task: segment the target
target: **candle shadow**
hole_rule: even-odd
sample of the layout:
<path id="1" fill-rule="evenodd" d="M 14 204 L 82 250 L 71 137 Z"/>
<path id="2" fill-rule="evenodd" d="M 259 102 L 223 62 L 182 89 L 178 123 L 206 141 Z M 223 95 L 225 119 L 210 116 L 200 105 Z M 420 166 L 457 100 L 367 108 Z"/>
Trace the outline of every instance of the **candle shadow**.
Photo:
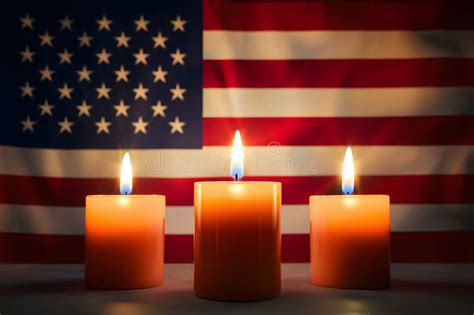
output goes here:
<path id="1" fill-rule="evenodd" d="M 7 294 L 24 294 L 47 293 L 61 293 L 70 292 L 85 291 L 83 280 L 71 280 L 69 281 L 47 282 L 26 283 L 16 284 L 0 284 L 0 295 Z"/>

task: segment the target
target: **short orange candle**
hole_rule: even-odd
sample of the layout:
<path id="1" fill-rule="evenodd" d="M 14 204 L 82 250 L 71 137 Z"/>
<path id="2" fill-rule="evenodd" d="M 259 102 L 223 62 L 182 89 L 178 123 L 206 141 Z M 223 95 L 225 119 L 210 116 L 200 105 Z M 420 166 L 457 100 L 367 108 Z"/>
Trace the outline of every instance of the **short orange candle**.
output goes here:
<path id="1" fill-rule="evenodd" d="M 279 295 L 281 286 L 281 261 L 280 257 L 281 237 L 281 183 L 275 182 L 251 182 L 235 181 L 233 182 L 199 182 L 195 183 L 194 203 L 195 207 L 195 237 L 194 241 L 195 253 L 194 287 L 195 293 L 198 297 L 217 300 L 234 301 L 247 301 L 269 299 Z M 237 162 L 233 157 L 232 177 L 239 179 L 243 173 L 243 162 Z M 236 134 L 236 143 L 240 142 L 240 135 Z"/>
<path id="2" fill-rule="evenodd" d="M 311 277 L 312 283 L 316 285 L 338 288 L 357 289 L 381 289 L 390 287 L 390 224 L 389 195 L 347 195 L 343 196 L 310 196 L 310 221 Z M 352 191 L 354 180 L 352 156 L 350 148 L 348 148 L 344 164 L 343 191 Z"/>
<path id="3" fill-rule="evenodd" d="M 164 245 L 165 197 L 160 195 L 97 195 L 86 197 L 85 283 L 87 287 L 105 289 L 129 289 L 153 287 L 163 283 Z M 121 191 L 131 192 L 131 169 L 128 154 L 126 154 L 122 168 Z M 124 173 L 129 175 L 129 182 L 124 181 Z"/>

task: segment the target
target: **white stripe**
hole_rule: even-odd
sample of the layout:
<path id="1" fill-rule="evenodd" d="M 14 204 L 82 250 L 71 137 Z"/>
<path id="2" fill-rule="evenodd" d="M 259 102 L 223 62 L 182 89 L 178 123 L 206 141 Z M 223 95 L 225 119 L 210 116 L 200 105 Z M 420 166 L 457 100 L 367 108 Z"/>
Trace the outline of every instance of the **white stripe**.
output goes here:
<path id="1" fill-rule="evenodd" d="M 444 174 L 474 174 L 474 146 L 353 146 L 353 152 L 358 175 L 409 175 Z M 5 146 L 0 146 L 0 155 L 2 159 L 0 166 L 0 174 L 31 176 L 88 178 L 115 178 L 119 176 L 122 154 L 119 150 L 66 150 L 21 148 Z M 280 146 L 276 143 L 271 143 L 266 147 L 245 147 L 246 176 L 297 176 L 340 175 L 345 146 Z M 130 150 L 135 177 L 182 178 L 228 177 L 231 147 L 205 147 L 201 150 Z"/>
<path id="2" fill-rule="evenodd" d="M 203 117 L 344 117 L 425 116 L 448 115 L 474 115 L 474 88 L 458 88 L 409 87 L 405 88 L 280 88 L 205 88 L 203 96 Z"/>
<path id="3" fill-rule="evenodd" d="M 206 60 L 227 59 L 275 60 L 282 59 L 378 59 L 401 58 L 457 57 L 470 58 L 474 57 L 474 32 L 470 31 L 294 31 L 205 31 L 203 37 L 203 55 Z"/>
<path id="4" fill-rule="evenodd" d="M 0 232 L 48 234 L 80 235 L 84 233 L 84 208 L 10 205 L 0 205 Z M 441 231 L 474 230 L 474 226 L 472 218 L 472 209 L 474 205 L 446 205 L 438 204 L 434 205 L 391 205 L 391 231 Z M 284 205 L 282 211 L 282 233 L 289 234 L 309 233 L 309 205 Z M 166 209 L 166 234 L 193 234 L 194 224 L 193 207 L 184 207 L 173 206 Z"/>

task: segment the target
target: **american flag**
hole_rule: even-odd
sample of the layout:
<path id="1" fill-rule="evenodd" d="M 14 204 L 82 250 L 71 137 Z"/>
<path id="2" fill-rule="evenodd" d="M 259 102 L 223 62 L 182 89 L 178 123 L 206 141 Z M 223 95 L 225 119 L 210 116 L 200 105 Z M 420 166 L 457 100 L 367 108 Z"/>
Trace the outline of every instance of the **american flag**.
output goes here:
<path id="1" fill-rule="evenodd" d="M 474 145 L 474 13 L 472 3 L 435 0 L 425 1 L 203 1 L 136 1 L 118 5 L 107 0 L 43 4 L 22 0 L 1 14 L 1 118 L 0 151 L 0 262 L 79 262 L 83 260 L 84 197 L 89 194 L 117 194 L 121 157 L 125 149 L 131 153 L 135 176 L 134 193 L 154 193 L 167 195 L 166 230 L 166 262 L 191 262 L 193 235 L 193 181 L 226 179 L 229 172 L 231 145 L 235 129 L 240 129 L 245 147 L 246 171 L 244 180 L 275 180 L 283 183 L 283 261 L 309 261 L 309 234 L 308 196 L 316 194 L 340 194 L 339 179 L 346 145 L 353 147 L 357 175 L 355 192 L 391 195 L 392 260 L 396 262 L 474 262 L 473 172 Z"/>

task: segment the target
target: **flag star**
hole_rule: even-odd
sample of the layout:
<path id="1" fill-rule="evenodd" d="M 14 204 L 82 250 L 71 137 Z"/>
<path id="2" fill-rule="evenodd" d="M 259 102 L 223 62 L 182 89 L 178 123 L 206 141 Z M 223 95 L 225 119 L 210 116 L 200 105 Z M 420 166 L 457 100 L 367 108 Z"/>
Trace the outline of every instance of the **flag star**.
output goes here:
<path id="1" fill-rule="evenodd" d="M 173 60 L 172 61 L 172 65 L 174 65 L 179 64 L 184 65 L 184 59 L 186 56 L 187 55 L 182 53 L 181 54 L 180 49 L 176 49 L 175 53 L 171 53 L 170 55 Z"/>
<path id="2" fill-rule="evenodd" d="M 117 42 L 117 48 L 124 46 L 123 47 L 129 48 L 129 46 L 128 42 L 130 41 L 131 37 L 126 36 L 124 32 L 121 32 L 120 36 L 115 37 L 115 38 Z"/>
<path id="3" fill-rule="evenodd" d="M 20 86 L 20 88 L 22 92 L 22 98 L 26 97 L 27 96 L 31 98 L 33 98 L 33 92 L 35 89 L 34 87 L 30 86 L 29 82 L 26 82 L 24 86 Z"/>
<path id="4" fill-rule="evenodd" d="M 70 64 L 72 63 L 71 58 L 72 58 L 74 54 L 69 52 L 67 49 L 64 49 L 63 53 L 58 53 L 58 55 L 60 59 L 59 63 L 61 64 L 68 63 L 66 64 Z"/>
<path id="5" fill-rule="evenodd" d="M 180 84 L 176 84 L 175 87 L 175 88 L 170 89 L 170 91 L 172 94 L 172 100 L 179 99 L 184 101 L 184 94 L 186 91 L 186 89 L 182 89 L 180 86 Z"/>
<path id="6" fill-rule="evenodd" d="M 48 45 L 48 46 L 52 47 L 53 45 L 53 41 L 54 37 L 50 35 L 48 31 L 46 31 L 43 35 L 39 35 L 40 39 L 40 46 Z"/>
<path id="7" fill-rule="evenodd" d="M 83 102 L 79 105 L 75 107 L 79 110 L 78 115 L 79 117 L 83 115 L 90 117 L 90 110 L 92 107 L 90 104 L 89 106 L 85 100 L 83 100 Z"/>
<path id="8" fill-rule="evenodd" d="M 145 65 L 147 65 L 147 59 L 149 55 L 149 54 L 144 53 L 143 49 L 140 49 L 139 52 L 134 54 L 135 60 L 135 65 L 137 65 L 141 63 Z"/>
<path id="9" fill-rule="evenodd" d="M 109 126 L 113 123 L 106 121 L 104 117 L 101 117 L 101 120 L 97 122 L 95 122 L 95 124 L 97 127 L 97 134 L 99 134 L 103 132 L 110 135 Z"/>
<path id="10" fill-rule="evenodd" d="M 166 45 L 165 43 L 168 39 L 168 38 L 163 36 L 161 32 L 159 32 L 157 36 L 152 37 L 152 39 L 154 43 L 154 49 L 158 48 L 159 47 L 163 47 L 161 48 L 166 49 Z"/>
<path id="11" fill-rule="evenodd" d="M 122 100 L 121 99 L 119 105 L 115 105 L 114 107 L 116 111 L 116 115 L 117 117 L 122 115 L 128 117 L 128 112 L 127 112 L 130 107 L 129 105 L 125 105 L 124 101 Z"/>
<path id="12" fill-rule="evenodd" d="M 34 125 L 38 122 L 31 120 L 30 116 L 28 116 L 27 115 L 26 120 L 22 121 L 19 122 L 23 125 L 22 132 L 31 131 L 29 132 L 34 132 Z"/>
<path id="13" fill-rule="evenodd" d="M 166 83 L 166 76 L 168 72 L 163 70 L 161 66 L 159 66 L 156 71 L 154 71 L 152 72 L 154 76 L 154 83 L 161 81 L 164 83 Z"/>
<path id="14" fill-rule="evenodd" d="M 71 93 L 75 90 L 73 89 L 68 87 L 67 83 L 64 83 L 62 88 L 58 88 L 59 95 L 59 99 L 68 98 L 66 99 L 71 99 Z"/>
<path id="15" fill-rule="evenodd" d="M 165 117 L 165 111 L 167 108 L 168 107 L 164 105 L 160 102 L 162 101 L 158 101 L 156 105 L 152 106 L 151 107 L 153 111 L 153 117 L 159 116 L 164 117 Z"/>
<path id="16" fill-rule="evenodd" d="M 96 87 L 97 95 L 97 99 L 106 98 L 106 99 L 110 99 L 109 92 L 110 94 L 111 88 L 107 88 L 107 87 L 104 82 L 103 84 L 102 82 L 101 87 L 97 88 Z"/>
<path id="17" fill-rule="evenodd" d="M 98 59 L 98 64 L 103 64 L 101 63 L 110 64 L 109 58 L 113 55 L 111 53 L 107 53 L 107 51 L 103 48 L 101 52 L 96 54 L 96 55 Z"/>
<path id="18" fill-rule="evenodd" d="M 48 80 L 49 82 L 53 81 L 52 75 L 56 72 L 54 71 L 52 71 L 47 64 L 42 70 L 40 69 L 39 71 L 41 76 L 40 81 Z"/>
<path id="19" fill-rule="evenodd" d="M 21 24 L 21 29 L 23 29 L 28 28 L 32 30 L 34 29 L 33 24 L 35 21 L 35 19 L 32 19 L 29 14 L 26 14 L 25 17 L 21 18 L 20 19 L 22 26 Z"/>
<path id="20" fill-rule="evenodd" d="M 147 100 L 147 96 L 146 94 L 149 90 L 148 88 L 144 88 L 142 83 L 140 83 L 138 87 L 134 89 L 133 90 L 135 94 L 135 95 L 134 99 L 137 100 L 141 98 L 145 100 Z"/>
<path id="21" fill-rule="evenodd" d="M 145 20 L 143 15 L 141 15 L 139 19 L 134 21 L 134 22 L 136 26 L 136 30 L 137 32 L 141 30 L 146 31 L 148 31 L 148 28 L 149 20 Z"/>
<path id="22" fill-rule="evenodd" d="M 90 70 L 88 70 L 87 66 L 84 65 L 81 70 L 76 71 L 79 77 L 78 81 L 80 82 L 84 80 L 87 81 L 91 81 L 90 75 L 94 72 Z"/>
<path id="23" fill-rule="evenodd" d="M 170 133 L 173 134 L 177 132 L 180 134 L 184 134 L 184 132 L 183 128 L 186 124 L 186 123 L 179 120 L 179 117 L 175 117 L 175 119 L 174 121 L 170 121 L 169 124 L 171 127 Z"/>
<path id="24" fill-rule="evenodd" d="M 22 64 L 23 62 L 28 61 L 32 63 L 33 61 L 33 57 L 35 54 L 35 52 L 31 51 L 30 52 L 29 46 L 26 46 L 24 51 L 20 51 L 21 59 Z"/>
<path id="25" fill-rule="evenodd" d="M 135 127 L 134 134 L 137 134 L 141 132 L 141 133 L 146 134 L 147 132 L 146 128 L 149 124 L 149 123 L 142 120 L 144 119 L 140 116 L 137 122 L 132 122 L 132 125 Z"/>
<path id="26" fill-rule="evenodd" d="M 185 31 L 184 25 L 188 22 L 186 21 L 181 19 L 180 15 L 178 15 L 175 20 L 172 20 L 170 21 L 173 26 L 173 32 L 175 32 L 179 30 L 183 32 Z"/>
<path id="27" fill-rule="evenodd" d="M 116 77 L 117 75 L 116 82 L 118 82 L 122 80 L 126 82 L 128 82 L 128 76 L 130 73 L 130 71 L 126 70 L 125 70 L 123 65 L 121 65 L 120 69 L 116 71 L 115 70 Z"/>
<path id="28" fill-rule="evenodd" d="M 79 41 L 79 47 L 84 47 L 82 46 L 91 47 L 91 42 L 93 38 L 92 36 L 88 36 L 87 32 L 84 31 L 82 35 L 78 37 L 77 37 Z"/>
<path id="29" fill-rule="evenodd" d="M 45 99 L 44 103 L 39 105 L 39 107 L 41 110 L 41 111 L 40 115 L 42 116 L 46 114 L 50 116 L 52 116 L 53 115 L 52 110 L 54 107 L 51 103 L 50 105 L 47 99 Z"/>
<path id="30" fill-rule="evenodd" d="M 103 15 L 101 19 L 99 20 L 97 20 L 98 26 L 99 24 L 98 30 L 100 31 L 105 30 L 110 31 L 110 25 L 114 22 L 111 20 L 107 19 L 106 15 Z"/>
<path id="31" fill-rule="evenodd" d="M 66 30 L 64 29 L 72 30 L 72 25 L 74 22 L 74 20 L 70 19 L 68 15 L 66 15 L 63 20 L 59 20 L 60 25 L 60 30 Z"/>
<path id="32" fill-rule="evenodd" d="M 59 121 L 58 124 L 60 127 L 60 133 L 66 132 L 68 133 L 72 133 L 72 129 L 71 128 L 74 124 L 74 122 L 69 121 L 67 117 L 65 117 L 63 121 Z"/>

